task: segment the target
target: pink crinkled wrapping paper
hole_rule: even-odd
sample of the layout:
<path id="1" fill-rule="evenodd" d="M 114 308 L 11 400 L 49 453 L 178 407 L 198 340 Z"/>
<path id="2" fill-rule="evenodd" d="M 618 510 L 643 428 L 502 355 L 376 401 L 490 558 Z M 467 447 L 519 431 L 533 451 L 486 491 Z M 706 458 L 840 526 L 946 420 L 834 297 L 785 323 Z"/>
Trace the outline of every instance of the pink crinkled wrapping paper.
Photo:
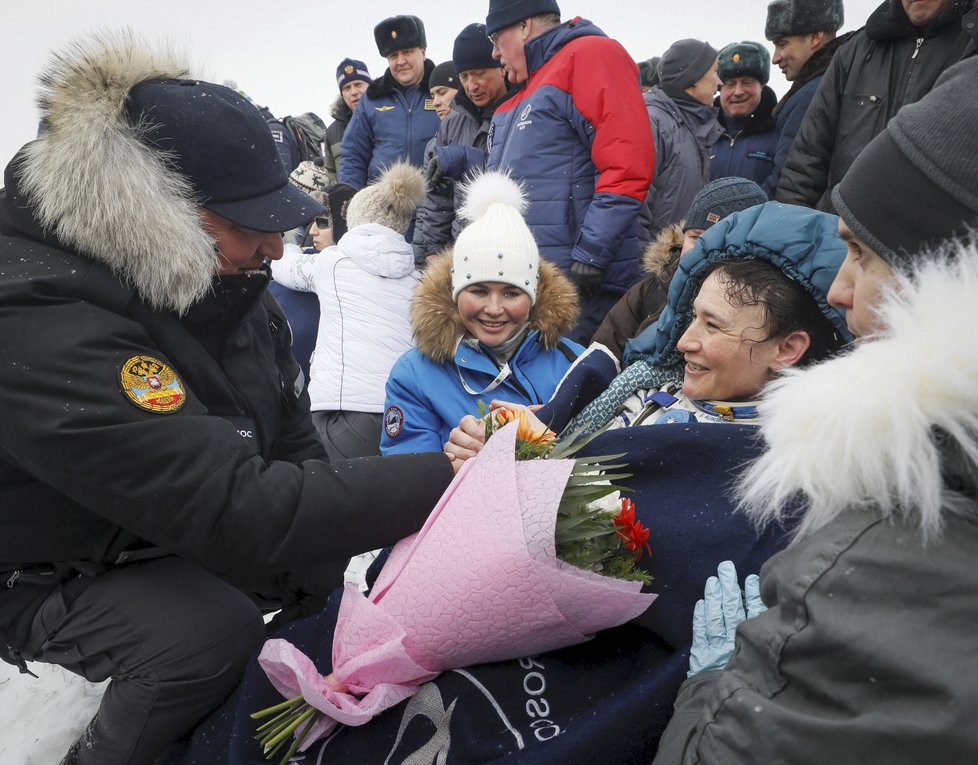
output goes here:
<path id="1" fill-rule="evenodd" d="M 495 433 L 478 456 L 465 464 L 418 533 L 397 543 L 368 597 L 349 584 L 343 594 L 333 640 L 333 675 L 353 693 L 337 692 L 301 652 L 285 640 L 268 640 L 258 660 L 275 687 L 287 698 L 300 694 L 324 715 L 304 743 L 304 748 L 340 724 L 359 725 L 415 693 L 418 686 L 448 669 L 527 656 L 583 642 L 597 631 L 622 624 L 644 612 L 656 596 L 641 593 L 641 583 L 607 578 L 556 559 L 554 536 L 556 512 L 574 461 L 570 460 L 515 461 L 516 422 Z"/>

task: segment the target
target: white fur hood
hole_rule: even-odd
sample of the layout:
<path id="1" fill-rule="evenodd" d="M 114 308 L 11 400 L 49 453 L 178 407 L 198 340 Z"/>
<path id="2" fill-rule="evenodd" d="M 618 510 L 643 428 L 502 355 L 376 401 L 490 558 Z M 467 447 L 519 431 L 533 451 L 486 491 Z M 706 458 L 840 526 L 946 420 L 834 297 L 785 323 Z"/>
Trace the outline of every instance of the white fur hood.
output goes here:
<path id="1" fill-rule="evenodd" d="M 940 533 L 942 513 L 961 506 L 960 497 L 948 491 L 942 473 L 951 454 L 968 492 L 973 492 L 978 463 L 978 347 L 971 333 L 978 324 L 978 249 L 973 241 L 953 244 L 924 260 L 911 277 L 901 277 L 882 303 L 880 313 L 888 329 L 843 356 L 804 370 L 791 371 L 767 388 L 762 406 L 762 433 L 768 449 L 741 478 L 740 494 L 744 510 L 761 524 L 782 517 L 792 497 L 801 492 L 806 500 L 799 532 L 800 536 L 824 526 L 849 506 L 877 506 L 884 515 L 900 514 L 919 523 L 925 536 Z"/>
<path id="2" fill-rule="evenodd" d="M 410 244 L 406 242 L 404 236 L 382 225 L 374 223 L 367 223 L 352 228 L 342 237 L 337 245 L 339 251 L 351 258 L 358 266 L 369 273 L 386 278 L 401 278 L 411 275 L 415 270 L 414 252 Z"/>
<path id="3" fill-rule="evenodd" d="M 191 77 L 187 67 L 169 53 L 155 54 L 150 47 L 131 33 L 94 35 L 54 55 L 42 76 L 39 103 L 44 129 L 42 136 L 24 148 L 18 187 L 30 202 L 37 224 L 68 248 L 107 266 L 154 308 L 182 313 L 208 290 L 217 265 L 213 239 L 202 229 L 193 192 L 186 180 L 166 166 L 161 155 L 138 141 L 140 128 L 127 122 L 125 108 L 129 93 L 136 84 L 149 79 Z"/>

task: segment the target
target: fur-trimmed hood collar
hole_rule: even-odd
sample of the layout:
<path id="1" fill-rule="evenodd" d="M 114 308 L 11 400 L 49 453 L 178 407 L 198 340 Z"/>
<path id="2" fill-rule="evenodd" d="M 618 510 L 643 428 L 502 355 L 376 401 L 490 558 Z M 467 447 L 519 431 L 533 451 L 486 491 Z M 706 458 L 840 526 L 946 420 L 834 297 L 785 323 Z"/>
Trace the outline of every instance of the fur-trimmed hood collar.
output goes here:
<path id="1" fill-rule="evenodd" d="M 742 506 L 759 524 L 781 519 L 798 494 L 806 498 L 799 535 L 817 530 L 851 507 L 876 507 L 885 516 L 901 516 L 919 524 L 925 537 L 940 532 L 942 514 L 962 510 L 973 514 L 978 476 L 978 349 L 962 332 L 978 323 L 978 250 L 974 241 L 949 245 L 945 251 L 925 256 L 912 277 L 900 276 L 885 296 L 878 314 L 887 330 L 861 343 L 851 353 L 803 370 L 790 370 L 766 389 L 761 409 L 761 431 L 768 448 L 743 476 L 741 487 Z"/>
<path id="2" fill-rule="evenodd" d="M 447 251 L 431 260 L 415 293 L 411 308 L 412 328 L 418 348 L 424 355 L 439 363 L 452 359 L 459 338 L 465 331 L 452 296 L 451 269 L 452 265 L 451 252 Z M 555 347 L 564 334 L 574 326 L 578 316 L 578 296 L 574 286 L 555 265 L 541 259 L 537 298 L 529 314 L 530 328 L 540 331 L 540 338 L 547 348 Z"/>
<path id="3" fill-rule="evenodd" d="M 209 290 L 218 264 L 214 241 L 201 225 L 194 193 L 186 179 L 168 167 L 163 156 L 139 141 L 140 126 L 134 126 L 126 119 L 126 104 L 133 86 L 148 79 L 190 78 L 189 68 L 168 53 L 158 54 L 129 31 L 120 33 L 93 35 L 52 56 L 51 62 L 40 79 L 39 103 L 44 132 L 17 156 L 16 185 L 44 237 L 108 267 L 154 308 L 183 313 Z"/>
<path id="4" fill-rule="evenodd" d="M 668 285 L 677 268 L 684 240 L 684 220 L 670 225 L 660 231 L 656 237 L 646 248 L 643 254 L 642 263 L 644 270 L 650 274 L 657 276 L 663 284 Z"/>

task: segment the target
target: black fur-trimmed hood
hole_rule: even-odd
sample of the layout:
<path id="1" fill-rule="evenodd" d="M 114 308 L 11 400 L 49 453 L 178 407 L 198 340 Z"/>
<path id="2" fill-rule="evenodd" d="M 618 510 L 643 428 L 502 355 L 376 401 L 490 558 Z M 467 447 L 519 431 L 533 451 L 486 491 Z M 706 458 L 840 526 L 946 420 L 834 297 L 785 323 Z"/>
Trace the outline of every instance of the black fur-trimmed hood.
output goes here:
<path id="1" fill-rule="evenodd" d="M 213 238 L 201 226 L 195 194 L 186 179 L 171 169 L 164 156 L 139 140 L 143 126 L 130 124 L 126 116 L 126 104 L 133 86 L 148 79 L 191 78 L 189 68 L 170 52 L 157 53 L 131 32 L 93 34 L 52 55 L 51 62 L 41 76 L 38 100 L 42 121 L 42 135 L 22 149 L 16 169 L 18 194 L 22 194 L 38 227 L 61 246 L 107 266 L 154 308 L 183 313 L 209 290 L 218 264 Z"/>

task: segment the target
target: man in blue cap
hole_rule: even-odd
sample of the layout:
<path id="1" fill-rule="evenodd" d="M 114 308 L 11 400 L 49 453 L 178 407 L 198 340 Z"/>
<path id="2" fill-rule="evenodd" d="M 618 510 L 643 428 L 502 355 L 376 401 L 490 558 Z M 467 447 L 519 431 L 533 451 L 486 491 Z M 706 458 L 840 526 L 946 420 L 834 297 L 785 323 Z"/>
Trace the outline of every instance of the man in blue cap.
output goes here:
<path id="1" fill-rule="evenodd" d="M 331 184 L 338 180 L 341 165 L 343 137 L 355 110 L 368 86 L 372 83 L 368 68 L 364 62 L 350 58 L 344 58 L 337 67 L 336 73 L 337 85 L 341 93 L 330 110 L 334 120 L 327 129 L 325 140 L 325 152 L 324 165 Z"/>
<path id="2" fill-rule="evenodd" d="M 129 33 L 86 38 L 54 58 L 41 80 L 42 133 L 7 165 L 0 202 L 0 411 L 4 424 L 0 438 L 0 657 L 25 669 L 27 660 L 58 664 L 94 682 L 110 679 L 98 712 L 63 763 L 150 763 L 227 696 L 265 635 L 261 611 L 282 607 L 282 619 L 317 609 L 338 584 L 350 555 L 389 544 L 419 528 L 454 474 L 447 456 L 432 454 L 329 463 L 312 426 L 303 376 L 291 353 L 289 325 L 267 291 L 269 261 L 283 256 L 282 233 L 322 214 L 325 208 L 289 182 L 267 126 L 257 108 L 228 87 L 195 80 L 182 63 L 154 52 Z"/>

